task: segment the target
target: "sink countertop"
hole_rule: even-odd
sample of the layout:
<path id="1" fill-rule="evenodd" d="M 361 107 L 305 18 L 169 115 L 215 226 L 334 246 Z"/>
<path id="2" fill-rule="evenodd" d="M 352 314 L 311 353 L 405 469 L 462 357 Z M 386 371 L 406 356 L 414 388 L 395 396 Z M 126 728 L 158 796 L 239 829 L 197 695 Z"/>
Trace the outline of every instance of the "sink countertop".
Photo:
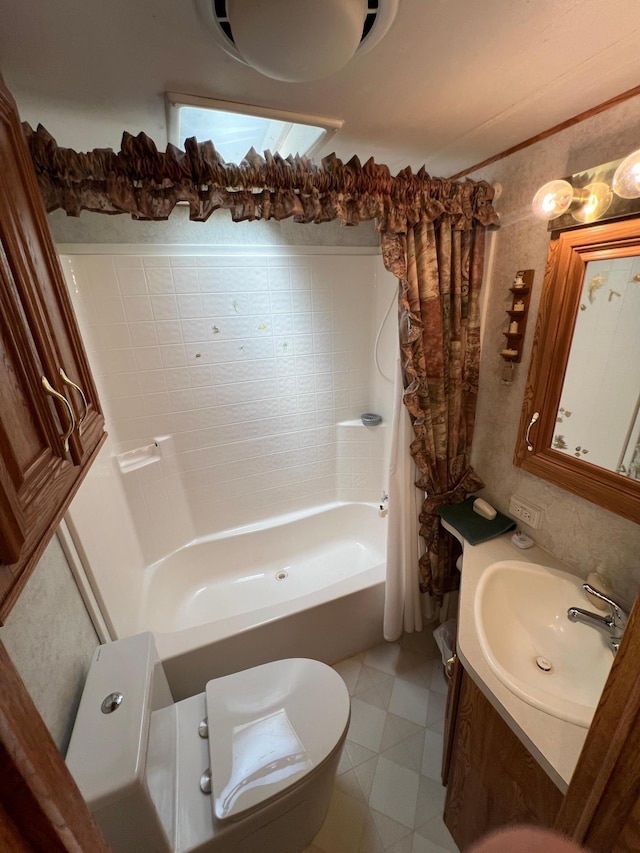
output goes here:
<path id="1" fill-rule="evenodd" d="M 474 602 L 478 583 L 483 572 L 490 564 L 503 560 L 516 560 L 548 566 L 576 575 L 575 571 L 537 545 L 525 550 L 517 548 L 510 540 L 512 532 L 473 546 L 445 522 L 444 527 L 462 542 L 463 554 L 458 622 L 458 654 L 464 666 L 490 703 L 539 763 L 562 792 L 566 791 L 584 743 L 588 729 L 562 720 L 533 707 L 510 691 L 494 674 L 482 653 L 474 619 Z"/>

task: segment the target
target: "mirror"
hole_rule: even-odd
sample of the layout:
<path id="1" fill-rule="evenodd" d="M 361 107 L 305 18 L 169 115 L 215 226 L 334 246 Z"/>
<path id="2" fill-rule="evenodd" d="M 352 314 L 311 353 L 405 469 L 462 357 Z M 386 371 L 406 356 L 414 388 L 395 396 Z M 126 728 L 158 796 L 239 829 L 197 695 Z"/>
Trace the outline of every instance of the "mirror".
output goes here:
<path id="1" fill-rule="evenodd" d="M 514 464 L 634 521 L 640 522 L 640 218 L 552 233 Z"/>

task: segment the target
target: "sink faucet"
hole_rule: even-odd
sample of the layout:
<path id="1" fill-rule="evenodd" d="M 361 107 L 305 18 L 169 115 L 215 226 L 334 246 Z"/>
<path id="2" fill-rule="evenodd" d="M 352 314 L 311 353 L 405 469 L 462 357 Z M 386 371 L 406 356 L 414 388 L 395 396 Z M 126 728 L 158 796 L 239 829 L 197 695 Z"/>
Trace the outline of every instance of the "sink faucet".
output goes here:
<path id="1" fill-rule="evenodd" d="M 604 617 L 587 610 L 577 607 L 568 608 L 567 615 L 569 620 L 591 626 L 601 631 L 607 635 L 607 641 L 615 656 L 619 648 L 620 642 L 628 621 L 628 614 L 619 603 L 603 594 L 588 583 L 584 583 L 583 588 L 586 592 L 602 601 L 610 607 L 610 617 Z"/>

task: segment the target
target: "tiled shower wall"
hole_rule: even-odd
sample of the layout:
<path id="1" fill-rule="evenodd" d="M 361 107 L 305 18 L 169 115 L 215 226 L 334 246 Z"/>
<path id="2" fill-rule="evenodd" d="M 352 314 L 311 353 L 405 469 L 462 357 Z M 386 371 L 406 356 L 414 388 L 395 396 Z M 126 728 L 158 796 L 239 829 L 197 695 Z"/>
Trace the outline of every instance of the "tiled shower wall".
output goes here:
<path id="1" fill-rule="evenodd" d="M 384 271 L 378 254 L 328 253 L 315 254 L 283 249 L 260 255 L 240 251 L 186 254 L 175 249 L 152 255 L 127 247 L 128 254 L 66 254 L 63 264 L 107 416 L 118 474 L 122 476 L 146 557 L 150 562 L 194 537 L 257 521 L 261 518 L 338 499 L 377 501 L 385 481 L 385 454 L 391 414 L 392 385 L 381 379 L 373 364 L 373 344 L 383 316 L 396 289 L 396 281 Z M 385 374 L 393 374 L 395 309 L 391 311 L 379 340 L 379 359 Z M 380 411 L 386 422 L 379 428 L 364 428 L 358 419 L 363 411 Z"/>

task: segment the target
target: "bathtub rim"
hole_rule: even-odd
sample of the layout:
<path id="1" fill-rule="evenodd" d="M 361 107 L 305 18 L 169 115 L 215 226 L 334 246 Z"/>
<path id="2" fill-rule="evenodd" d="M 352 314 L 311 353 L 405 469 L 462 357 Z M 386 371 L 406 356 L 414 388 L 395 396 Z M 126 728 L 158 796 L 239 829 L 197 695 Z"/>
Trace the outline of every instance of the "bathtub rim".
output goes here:
<path id="1" fill-rule="evenodd" d="M 181 552 L 195 547 L 213 542 L 230 540 L 243 535 L 284 526 L 302 520 L 342 507 L 368 507 L 374 509 L 379 505 L 374 502 L 354 501 L 333 501 L 329 503 L 319 504 L 290 512 L 268 517 L 245 525 L 241 525 L 214 533 L 196 537 L 165 555 L 147 566 L 143 570 L 143 584 L 150 582 L 150 578 L 159 567 Z M 146 585 L 143 590 L 143 598 L 146 591 Z"/>

